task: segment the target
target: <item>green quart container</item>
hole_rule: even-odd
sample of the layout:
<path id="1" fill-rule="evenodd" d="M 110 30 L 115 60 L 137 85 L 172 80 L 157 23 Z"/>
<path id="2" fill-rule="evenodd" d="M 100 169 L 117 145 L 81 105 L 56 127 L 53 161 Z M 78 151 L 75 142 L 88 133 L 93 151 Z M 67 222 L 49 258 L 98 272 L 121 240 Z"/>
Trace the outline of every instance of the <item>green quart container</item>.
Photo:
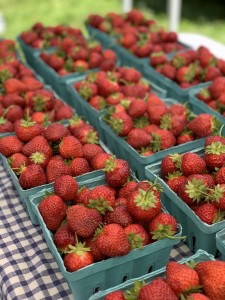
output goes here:
<path id="1" fill-rule="evenodd" d="M 88 266 L 75 272 L 68 272 L 65 268 L 62 257 L 57 250 L 52 238 L 52 233 L 47 228 L 39 212 L 38 206 L 47 190 L 45 189 L 30 197 L 34 212 L 37 216 L 43 232 L 46 241 L 50 250 L 55 258 L 62 273 L 66 280 L 67 280 L 75 300 L 86 300 L 98 291 L 100 290 L 104 290 L 117 285 L 128 279 L 138 277 L 156 270 L 166 265 L 173 246 L 179 242 L 178 240 L 167 239 L 160 240 L 146 246 L 142 249 L 136 249 L 124 256 L 112 258 L 95 263 Z M 79 187 L 87 186 L 91 189 L 99 185 L 106 185 L 105 176 L 101 175 L 97 176 L 96 175 L 89 179 L 82 181 L 84 182 L 79 182 Z M 181 236 L 182 228 L 179 224 L 177 236 Z M 161 197 L 167 197 L 163 192 Z M 50 192 L 53 189 L 46 189 Z"/>

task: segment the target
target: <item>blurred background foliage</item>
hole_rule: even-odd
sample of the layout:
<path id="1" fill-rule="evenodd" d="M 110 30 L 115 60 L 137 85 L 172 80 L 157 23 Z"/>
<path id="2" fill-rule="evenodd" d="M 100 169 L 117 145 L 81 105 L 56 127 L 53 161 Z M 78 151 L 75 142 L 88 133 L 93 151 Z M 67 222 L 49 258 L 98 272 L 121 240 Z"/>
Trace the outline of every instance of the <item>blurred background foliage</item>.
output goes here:
<path id="1" fill-rule="evenodd" d="M 84 29 L 83 24 L 87 16 L 92 13 L 98 13 L 103 15 L 109 12 L 122 12 L 122 0 L 85 0 L 81 1 L 77 0 L 40 0 L 36 1 L 32 0 L 0 0 L 0 9 L 6 22 L 6 29 L 2 37 L 15 38 L 19 33 L 28 29 L 38 20 L 46 25 L 67 24 Z M 225 44 L 225 13 L 224 0 L 190 0 L 188 1 L 183 1 L 182 8 L 182 17 L 179 32 L 191 32 L 205 35 Z M 134 0 L 134 6 L 144 12 L 147 17 L 157 19 L 160 24 L 166 28 L 168 24 L 166 0 Z"/>

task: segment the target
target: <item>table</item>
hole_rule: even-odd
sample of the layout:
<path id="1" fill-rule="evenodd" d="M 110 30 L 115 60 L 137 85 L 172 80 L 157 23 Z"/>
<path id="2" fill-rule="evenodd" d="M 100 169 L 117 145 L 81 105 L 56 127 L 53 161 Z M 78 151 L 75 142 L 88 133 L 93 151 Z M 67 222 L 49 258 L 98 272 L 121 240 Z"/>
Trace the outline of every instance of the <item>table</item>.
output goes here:
<path id="1" fill-rule="evenodd" d="M 23 206 L 20 201 L 9 175 L 0 163 L 0 244 L 0 300 L 20 300 L 24 299 L 35 300 L 39 300 L 43 299 L 48 300 L 72 300 L 73 298 L 68 285 L 58 268 L 55 260 L 48 248 L 43 236 L 40 226 L 33 226 Z M 181 243 L 172 250 L 171 257 L 172 260 L 178 260 L 193 254 L 185 244 Z"/>

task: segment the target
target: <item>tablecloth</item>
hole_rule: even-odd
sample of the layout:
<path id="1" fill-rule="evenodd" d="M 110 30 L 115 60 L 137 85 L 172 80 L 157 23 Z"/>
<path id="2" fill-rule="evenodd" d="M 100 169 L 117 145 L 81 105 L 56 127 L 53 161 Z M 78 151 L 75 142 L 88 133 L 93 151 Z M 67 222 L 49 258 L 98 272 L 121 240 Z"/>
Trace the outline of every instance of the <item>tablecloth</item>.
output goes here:
<path id="1" fill-rule="evenodd" d="M 27 299 L 42 300 L 40 299 L 52 300 L 60 299 L 67 300 L 74 299 L 66 281 L 59 270 L 56 262 L 45 242 L 40 226 L 32 225 L 15 189 L 9 175 L 0 163 L 0 255 L 0 299 L 9 300 L 18 300 Z M 181 243 L 175 247 L 171 253 L 171 259 L 178 260 L 192 254 L 188 247 L 185 244 Z"/>

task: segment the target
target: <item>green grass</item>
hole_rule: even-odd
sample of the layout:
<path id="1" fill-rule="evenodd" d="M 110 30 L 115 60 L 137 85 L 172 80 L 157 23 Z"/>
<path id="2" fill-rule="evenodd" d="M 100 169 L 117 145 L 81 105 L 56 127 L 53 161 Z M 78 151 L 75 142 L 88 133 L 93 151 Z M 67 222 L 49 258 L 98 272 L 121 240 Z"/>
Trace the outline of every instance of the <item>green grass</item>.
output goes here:
<path id="1" fill-rule="evenodd" d="M 103 15 L 110 11 L 121 12 L 122 8 L 121 0 L 85 0 L 81 1 L 75 0 L 40 0 L 36 1 L 30 0 L 0 0 L 0 8 L 6 20 L 6 30 L 3 37 L 14 38 L 21 32 L 30 28 L 34 23 L 38 21 L 42 22 L 46 25 L 67 24 L 84 29 L 84 22 L 89 13 L 98 13 Z M 213 1 L 197 0 L 190 0 L 188 1 L 183 1 L 183 6 L 182 19 L 179 32 L 190 32 L 202 34 L 224 43 L 225 43 L 225 12 L 222 0 Z M 166 0 L 153 0 L 149 1 L 145 0 L 135 1 L 140 10 L 144 12 L 146 16 L 157 19 L 161 25 L 167 28 L 168 22 L 166 12 Z M 146 2 L 150 7 L 146 8 Z"/>

